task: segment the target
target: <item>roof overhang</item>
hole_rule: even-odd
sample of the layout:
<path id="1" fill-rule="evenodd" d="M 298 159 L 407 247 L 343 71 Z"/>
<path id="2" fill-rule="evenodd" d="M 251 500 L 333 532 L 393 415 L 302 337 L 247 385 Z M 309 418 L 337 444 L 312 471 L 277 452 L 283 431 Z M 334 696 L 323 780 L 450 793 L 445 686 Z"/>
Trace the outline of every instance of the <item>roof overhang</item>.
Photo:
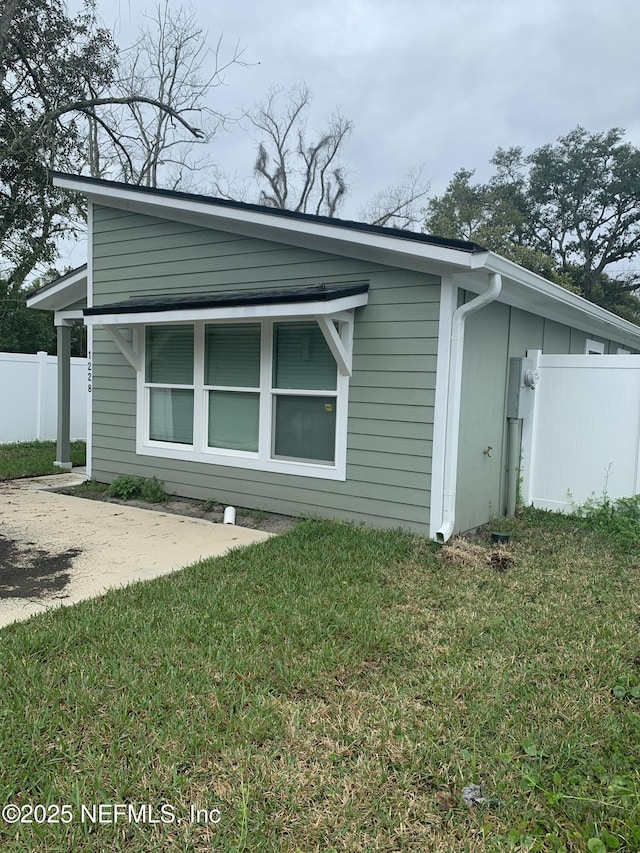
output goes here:
<path id="1" fill-rule="evenodd" d="M 119 209 L 272 241 L 434 275 L 452 277 L 456 284 L 473 292 L 486 290 L 488 273 L 495 272 L 502 276 L 503 286 L 500 301 L 601 337 L 609 337 L 640 351 L 640 327 L 609 312 L 505 258 L 471 243 L 420 238 L 392 230 L 304 215 L 291 215 L 287 212 L 196 196 L 56 173 L 53 180 L 58 187 L 86 194 L 90 201 Z M 48 310 L 61 310 L 82 298 L 86 289 L 86 266 L 68 274 L 30 296 L 27 305 Z M 179 322 L 187 316 L 176 309 L 177 313 L 164 312 L 162 320 L 146 319 L 146 312 L 130 313 L 128 323 Z M 266 305 L 262 314 L 255 314 L 255 307 L 217 309 L 216 318 L 224 319 L 223 310 L 230 310 L 229 317 L 268 316 Z M 199 309 L 201 319 L 212 317 L 208 309 Z M 89 314 L 84 321 L 96 323 Z M 111 319 L 123 323 L 115 314 Z M 108 322 L 105 314 L 101 322 Z"/>
<path id="2" fill-rule="evenodd" d="M 55 173 L 54 184 L 60 188 L 85 194 L 90 202 L 158 218 L 174 220 L 199 227 L 214 229 L 338 255 L 343 255 L 388 266 L 394 266 L 437 275 L 458 270 L 471 269 L 471 260 L 475 253 L 487 254 L 478 246 L 470 242 L 430 238 L 425 235 L 399 236 L 397 231 L 308 215 L 282 215 L 290 212 L 243 204 L 229 204 L 224 200 L 208 199 L 187 194 L 136 187 L 123 184 Z"/>
<path id="3" fill-rule="evenodd" d="M 86 300 L 87 292 L 87 264 L 84 264 L 33 292 L 27 298 L 26 303 L 27 307 L 51 311 L 61 311 L 76 303 Z"/>
<path id="4" fill-rule="evenodd" d="M 462 287 L 478 294 L 487 288 L 486 272 L 499 273 L 502 278 L 502 290 L 499 301 L 520 309 L 601 337 L 608 338 L 628 345 L 635 349 L 640 349 L 640 326 L 620 317 L 493 252 L 488 252 L 477 270 L 459 277 L 453 276 Z M 474 260 L 480 261 L 481 255 Z"/>

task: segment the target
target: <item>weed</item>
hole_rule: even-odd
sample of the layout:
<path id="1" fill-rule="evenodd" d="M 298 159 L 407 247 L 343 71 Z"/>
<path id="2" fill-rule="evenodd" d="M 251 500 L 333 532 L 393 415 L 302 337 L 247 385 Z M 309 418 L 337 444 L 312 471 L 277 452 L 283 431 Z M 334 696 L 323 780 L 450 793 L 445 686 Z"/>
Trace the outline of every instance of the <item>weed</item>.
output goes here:
<path id="1" fill-rule="evenodd" d="M 163 485 L 155 476 L 149 479 L 127 475 L 118 475 L 113 481 L 108 489 L 109 496 L 126 501 L 134 499 L 138 499 L 151 503 L 160 503 L 165 501 L 169 498 L 164 490 Z"/>
<path id="2" fill-rule="evenodd" d="M 640 544 L 640 495 L 624 498 L 612 499 L 604 492 L 600 498 L 593 497 L 582 504 L 572 504 L 572 514 L 585 522 L 589 527 L 596 530 L 614 540 L 616 544 L 624 547 Z"/>
<path id="3" fill-rule="evenodd" d="M 112 482 L 107 492 L 111 496 L 125 501 L 137 498 L 141 495 L 143 484 L 143 478 L 126 475 L 118 475 Z"/>
<path id="4" fill-rule="evenodd" d="M 140 499 L 150 503 L 161 503 L 167 500 L 168 496 L 164 490 L 162 483 L 154 476 L 150 479 L 143 480 L 140 491 Z"/>

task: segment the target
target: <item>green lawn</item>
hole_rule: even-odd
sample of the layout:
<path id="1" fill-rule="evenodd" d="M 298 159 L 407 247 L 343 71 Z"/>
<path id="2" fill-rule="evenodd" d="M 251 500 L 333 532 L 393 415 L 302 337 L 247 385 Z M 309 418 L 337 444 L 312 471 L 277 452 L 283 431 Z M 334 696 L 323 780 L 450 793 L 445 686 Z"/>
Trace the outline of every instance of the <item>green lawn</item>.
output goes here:
<path id="1" fill-rule="evenodd" d="M 6 444 L 0 444 L 0 481 L 27 477 L 48 475 L 55 473 L 60 473 L 60 469 L 54 466 L 56 455 L 56 443 L 52 441 L 36 441 Z M 71 443 L 71 461 L 74 466 L 85 465 L 85 450 L 86 446 L 84 441 L 76 441 Z"/>
<path id="2" fill-rule="evenodd" d="M 3 629 L 0 633 L 2 744 L 0 803 L 69 805 L 70 823 L 0 824 L 0 849 L 10 851 L 421 851 L 631 851 L 640 849 L 640 565 L 636 522 L 615 523 L 606 513 L 587 521 L 528 511 L 518 519 L 499 523 L 512 537 L 506 556 L 492 551 L 487 537 L 442 549 L 408 535 L 310 521 L 269 542 L 195 565 L 181 572 Z M 81 821 L 81 805 L 127 803 L 164 823 L 113 821 L 113 805 L 103 812 L 104 824 Z M 462 798 L 464 787 L 481 785 L 485 803 L 468 807 Z M 186 821 L 192 804 L 219 823 Z"/>

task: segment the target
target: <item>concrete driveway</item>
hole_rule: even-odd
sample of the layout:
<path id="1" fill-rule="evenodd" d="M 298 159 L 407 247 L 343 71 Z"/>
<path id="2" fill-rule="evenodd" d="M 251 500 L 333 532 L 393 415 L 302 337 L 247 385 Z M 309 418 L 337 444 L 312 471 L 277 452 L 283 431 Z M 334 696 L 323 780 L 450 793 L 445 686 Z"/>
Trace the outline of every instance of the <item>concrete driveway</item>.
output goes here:
<path id="1" fill-rule="evenodd" d="M 0 483 L 0 627 L 56 606 L 71 604 L 99 595 L 108 589 L 163 575 L 210 556 L 224 554 L 228 549 L 266 540 L 270 533 L 161 512 L 95 501 L 56 493 L 50 490 L 83 482 L 84 474 L 74 473 Z"/>

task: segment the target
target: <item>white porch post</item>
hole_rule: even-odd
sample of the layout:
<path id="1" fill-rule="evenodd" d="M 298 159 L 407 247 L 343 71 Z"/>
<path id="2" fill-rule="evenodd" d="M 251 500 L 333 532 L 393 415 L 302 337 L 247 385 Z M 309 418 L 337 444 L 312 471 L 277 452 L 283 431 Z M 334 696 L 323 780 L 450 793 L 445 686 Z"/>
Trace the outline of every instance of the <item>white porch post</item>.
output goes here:
<path id="1" fill-rule="evenodd" d="M 58 383 L 57 416 L 57 444 L 55 466 L 65 470 L 70 470 L 72 466 L 70 458 L 70 354 L 71 322 L 60 318 L 56 318 L 57 346 L 57 373 Z"/>

